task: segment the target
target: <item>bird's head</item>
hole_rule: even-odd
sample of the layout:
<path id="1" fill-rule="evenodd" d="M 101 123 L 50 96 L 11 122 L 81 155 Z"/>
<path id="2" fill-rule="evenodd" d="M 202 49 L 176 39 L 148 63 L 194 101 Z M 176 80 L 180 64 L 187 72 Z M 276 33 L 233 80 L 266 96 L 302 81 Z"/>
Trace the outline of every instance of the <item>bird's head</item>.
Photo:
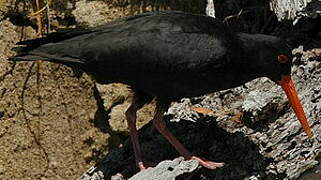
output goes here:
<path id="1" fill-rule="evenodd" d="M 267 36 L 264 42 L 263 40 L 261 47 L 257 50 L 258 60 L 259 66 L 258 64 L 259 69 L 263 75 L 269 78 L 273 81 L 277 83 L 285 76 L 291 76 L 292 58 L 293 60 L 293 58 L 290 46 L 287 45 L 282 39 L 272 36 Z"/>
<path id="2" fill-rule="evenodd" d="M 263 46 L 256 48 L 255 47 L 257 55 L 258 71 L 260 71 L 261 75 L 269 78 L 273 81 L 280 85 L 286 94 L 288 98 L 290 104 L 294 111 L 304 130 L 309 137 L 311 137 L 312 133 L 310 128 L 305 114 L 299 99 L 293 82 L 291 76 L 291 69 L 293 56 L 292 55 L 291 49 L 284 41 L 279 38 L 272 36 L 263 36 L 261 40 L 262 40 L 259 46 Z"/>

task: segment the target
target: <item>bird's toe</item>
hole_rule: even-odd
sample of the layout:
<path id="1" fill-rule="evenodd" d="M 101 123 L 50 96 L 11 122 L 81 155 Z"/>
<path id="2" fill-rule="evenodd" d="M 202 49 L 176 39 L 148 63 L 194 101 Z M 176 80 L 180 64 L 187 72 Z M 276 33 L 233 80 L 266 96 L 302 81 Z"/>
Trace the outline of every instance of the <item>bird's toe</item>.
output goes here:
<path id="1" fill-rule="evenodd" d="M 142 161 L 137 163 L 137 167 L 141 170 L 147 169 L 149 167 L 154 167 L 158 164 L 151 162 Z"/>
<path id="2" fill-rule="evenodd" d="M 201 166 L 202 166 L 209 169 L 214 169 L 219 168 L 224 166 L 224 163 L 213 162 L 200 157 L 194 156 L 192 156 L 191 159 L 193 160 L 197 160 Z"/>

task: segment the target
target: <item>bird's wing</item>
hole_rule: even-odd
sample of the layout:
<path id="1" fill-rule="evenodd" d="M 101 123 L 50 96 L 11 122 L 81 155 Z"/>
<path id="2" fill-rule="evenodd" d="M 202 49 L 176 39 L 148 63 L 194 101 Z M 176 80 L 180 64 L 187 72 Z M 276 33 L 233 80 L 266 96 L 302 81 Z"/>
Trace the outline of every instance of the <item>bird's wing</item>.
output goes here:
<path id="1" fill-rule="evenodd" d="M 223 24 L 219 21 L 210 17 L 182 13 L 180 12 L 158 12 L 154 13 L 146 13 L 121 19 L 113 23 L 85 30 L 70 31 L 54 34 L 37 41 L 35 48 L 28 51 L 28 55 L 39 56 L 58 61 L 72 62 L 89 64 L 94 68 L 102 65 L 114 69 L 123 69 L 126 67 L 131 70 L 144 70 L 165 72 L 169 71 L 189 70 L 207 68 L 221 69 L 232 60 L 230 51 L 235 50 L 234 46 L 237 44 L 233 33 Z M 36 41 L 31 41 L 23 44 L 31 44 Z"/>
<path id="2" fill-rule="evenodd" d="M 112 28 L 108 26 L 102 30 L 102 34 L 93 39 L 93 44 L 89 44 L 86 48 L 89 54 L 102 47 L 109 47 L 105 49 L 101 49 L 101 56 L 96 56 L 98 61 L 114 61 L 121 64 L 120 67 L 122 68 L 126 65 L 133 69 L 137 68 L 138 70 L 147 69 L 154 71 L 158 71 L 199 70 L 205 68 L 210 68 L 213 70 L 224 70 L 227 64 L 236 59 L 239 50 L 236 36 L 230 29 L 219 20 L 206 16 L 195 15 L 178 12 L 160 12 L 156 13 L 149 13 L 123 20 Z M 105 41 L 98 42 L 98 39 L 105 39 Z"/>

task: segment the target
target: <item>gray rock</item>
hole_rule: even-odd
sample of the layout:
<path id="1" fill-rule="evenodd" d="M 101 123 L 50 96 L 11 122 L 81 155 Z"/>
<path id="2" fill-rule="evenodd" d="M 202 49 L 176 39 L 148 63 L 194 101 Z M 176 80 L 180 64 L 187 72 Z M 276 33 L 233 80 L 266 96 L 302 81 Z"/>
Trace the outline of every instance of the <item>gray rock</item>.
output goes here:
<path id="1" fill-rule="evenodd" d="M 300 18 L 304 17 L 315 18 L 321 14 L 321 1 L 319 0 L 274 0 L 270 1 L 270 7 L 272 11 L 274 11 L 279 21 L 284 20 L 294 20 L 293 23 L 294 25 Z"/>
<path id="2" fill-rule="evenodd" d="M 195 119 L 197 119 L 200 117 L 196 112 L 191 109 L 192 104 L 190 99 L 188 98 L 184 98 L 178 103 L 176 102 L 172 104 L 172 105 L 168 110 L 166 113 L 168 115 L 173 115 L 173 117 L 171 120 L 171 121 L 176 122 L 180 121 L 180 119 L 188 120 L 194 122 L 195 122 Z"/>
<path id="3" fill-rule="evenodd" d="M 179 176 L 183 174 L 192 172 L 196 170 L 198 166 L 198 162 L 194 160 L 184 161 L 184 157 L 180 157 L 173 160 L 167 160 L 163 161 L 153 168 L 148 168 L 144 170 L 130 178 L 128 179 L 131 180 L 174 180 Z"/>

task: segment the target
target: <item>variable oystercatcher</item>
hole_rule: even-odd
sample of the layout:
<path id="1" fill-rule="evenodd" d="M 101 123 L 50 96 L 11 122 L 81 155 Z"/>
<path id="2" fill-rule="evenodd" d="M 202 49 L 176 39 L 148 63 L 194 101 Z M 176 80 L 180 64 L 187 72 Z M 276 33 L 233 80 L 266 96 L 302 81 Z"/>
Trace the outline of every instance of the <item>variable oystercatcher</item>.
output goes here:
<path id="1" fill-rule="evenodd" d="M 136 127 L 136 112 L 145 104 L 156 98 L 157 105 L 153 123 L 156 128 L 176 149 L 179 153 L 187 159 L 196 159 L 202 166 L 212 169 L 223 166 L 223 163 L 212 162 L 192 155 L 166 128 L 163 118 L 163 114 L 168 108 L 171 102 L 184 97 L 192 97 L 239 86 L 258 77 L 267 77 L 281 86 L 285 92 L 294 111 L 308 136 L 312 135 L 308 122 L 298 98 L 290 75 L 292 60 L 291 50 L 283 40 L 273 36 L 258 34 L 235 33 L 220 21 L 207 16 L 188 14 L 180 12 L 151 12 L 125 18 L 108 24 L 93 28 L 69 30 L 50 34 L 43 38 L 19 42 L 18 45 L 24 45 L 17 56 L 10 58 L 14 61 L 27 60 L 25 61 L 42 60 L 63 64 L 83 71 L 91 75 L 101 84 L 119 82 L 129 85 L 136 93 L 132 103 L 126 112 L 126 116 L 129 128 L 137 165 L 141 169 L 147 167 L 143 160 Z"/>

